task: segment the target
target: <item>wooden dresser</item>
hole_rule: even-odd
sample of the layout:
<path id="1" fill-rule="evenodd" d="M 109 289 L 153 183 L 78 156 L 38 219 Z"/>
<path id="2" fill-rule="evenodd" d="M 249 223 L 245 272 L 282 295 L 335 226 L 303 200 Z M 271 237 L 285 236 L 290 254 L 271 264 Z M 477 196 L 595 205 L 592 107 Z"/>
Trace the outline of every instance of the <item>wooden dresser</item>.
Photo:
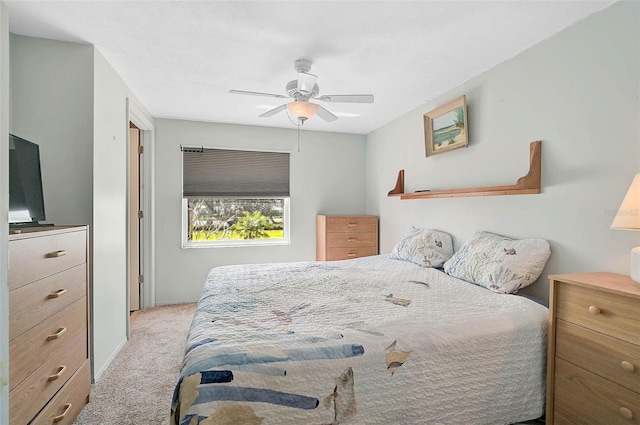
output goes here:
<path id="1" fill-rule="evenodd" d="M 10 234 L 8 278 L 9 290 L 9 412 L 11 425 L 36 424 L 70 425 L 88 401 L 91 383 L 89 353 L 89 318 L 88 309 L 87 226 L 58 226 L 21 229 Z"/>
<path id="2" fill-rule="evenodd" d="M 348 259 L 374 255 L 378 255 L 378 217 L 369 215 L 344 216 L 334 215 L 318 215 L 316 222 L 316 261 L 328 261 Z"/>
<path id="3" fill-rule="evenodd" d="M 548 354 L 546 423 L 559 425 L 568 424 L 591 425 L 640 424 L 640 284 L 623 275 L 602 272 L 598 273 L 569 274 L 550 276 L 550 320 Z"/>

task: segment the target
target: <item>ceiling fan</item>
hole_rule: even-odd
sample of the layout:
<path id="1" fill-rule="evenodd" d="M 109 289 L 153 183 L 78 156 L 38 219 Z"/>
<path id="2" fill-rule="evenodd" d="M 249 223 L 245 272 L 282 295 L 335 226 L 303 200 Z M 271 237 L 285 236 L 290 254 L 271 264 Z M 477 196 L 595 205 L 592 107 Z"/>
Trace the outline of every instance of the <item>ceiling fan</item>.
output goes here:
<path id="1" fill-rule="evenodd" d="M 310 73 L 312 62 L 307 59 L 297 59 L 294 63 L 294 68 L 298 75 L 297 79 L 288 82 L 285 89 L 286 95 L 282 94 L 276 94 L 238 90 L 230 90 L 229 93 L 236 94 L 260 96 L 280 98 L 292 98 L 294 101 L 281 105 L 262 114 L 258 117 L 270 117 L 282 111 L 286 110 L 296 117 L 301 125 L 308 119 L 317 114 L 321 118 L 327 122 L 336 121 L 338 117 L 320 105 L 309 101 L 311 99 L 327 102 L 356 103 L 373 103 L 375 97 L 371 94 L 327 95 L 319 95 L 319 87 L 316 81 L 318 77 Z"/>

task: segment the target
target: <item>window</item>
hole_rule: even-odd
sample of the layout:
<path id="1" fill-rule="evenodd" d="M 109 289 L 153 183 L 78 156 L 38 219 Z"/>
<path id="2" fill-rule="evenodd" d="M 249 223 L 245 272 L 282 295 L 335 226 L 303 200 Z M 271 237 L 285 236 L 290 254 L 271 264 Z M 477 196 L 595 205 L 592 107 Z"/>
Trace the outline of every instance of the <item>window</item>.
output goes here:
<path id="1" fill-rule="evenodd" d="M 289 153 L 197 148 L 183 148 L 183 247 L 190 247 L 285 244 L 289 242 Z"/>

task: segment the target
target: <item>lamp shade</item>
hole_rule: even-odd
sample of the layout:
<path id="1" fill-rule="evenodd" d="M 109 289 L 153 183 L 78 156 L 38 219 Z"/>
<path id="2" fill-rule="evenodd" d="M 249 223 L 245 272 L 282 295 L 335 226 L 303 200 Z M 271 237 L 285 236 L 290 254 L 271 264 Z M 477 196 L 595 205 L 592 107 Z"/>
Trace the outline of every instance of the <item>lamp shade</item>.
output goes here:
<path id="1" fill-rule="evenodd" d="M 637 173 L 623 200 L 611 225 L 611 229 L 640 231 L 640 174 Z"/>
<path id="2" fill-rule="evenodd" d="M 305 120 L 314 116 L 319 106 L 316 104 L 305 101 L 295 101 L 287 104 L 286 106 L 287 110 L 297 118 L 303 120 Z"/>

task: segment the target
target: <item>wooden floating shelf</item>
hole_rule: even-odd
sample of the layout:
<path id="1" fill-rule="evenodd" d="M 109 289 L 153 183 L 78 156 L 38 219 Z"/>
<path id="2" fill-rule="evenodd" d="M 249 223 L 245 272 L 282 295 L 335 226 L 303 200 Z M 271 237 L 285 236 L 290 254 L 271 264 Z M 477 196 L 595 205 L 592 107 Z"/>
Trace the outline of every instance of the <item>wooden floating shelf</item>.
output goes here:
<path id="1" fill-rule="evenodd" d="M 457 197 L 488 196 L 527 194 L 538 194 L 541 190 L 541 141 L 535 141 L 530 143 L 530 161 L 529 170 L 527 174 L 517 180 L 516 184 L 510 185 L 495 186 L 442 190 L 421 191 L 410 193 L 404 193 L 404 170 L 399 171 L 395 188 L 388 192 L 389 197 L 399 197 L 403 200 L 408 199 L 444 198 Z"/>

